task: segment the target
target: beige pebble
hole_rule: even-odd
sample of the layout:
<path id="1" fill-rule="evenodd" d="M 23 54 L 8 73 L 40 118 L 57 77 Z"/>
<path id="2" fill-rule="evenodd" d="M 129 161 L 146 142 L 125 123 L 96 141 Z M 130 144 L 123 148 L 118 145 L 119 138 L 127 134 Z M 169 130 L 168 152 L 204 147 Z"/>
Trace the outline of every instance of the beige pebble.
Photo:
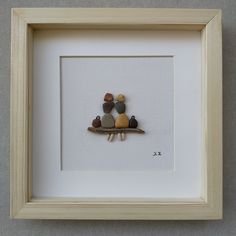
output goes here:
<path id="1" fill-rule="evenodd" d="M 110 134 L 110 136 L 109 141 L 112 142 L 114 138 L 115 134 Z"/>
<path id="2" fill-rule="evenodd" d="M 115 127 L 118 128 L 128 128 L 129 126 L 129 119 L 125 113 L 121 113 L 123 114 L 120 114 L 117 118 L 115 122 Z"/>
<path id="3" fill-rule="evenodd" d="M 123 131 L 121 134 L 121 139 L 122 141 L 125 140 L 125 133 Z"/>
<path id="4" fill-rule="evenodd" d="M 116 100 L 120 102 L 124 102 L 125 100 L 125 96 L 123 94 L 119 94 L 116 98 Z"/>
<path id="5" fill-rule="evenodd" d="M 118 133 L 118 139 L 121 140 L 122 140 L 122 138 L 121 133 Z"/>

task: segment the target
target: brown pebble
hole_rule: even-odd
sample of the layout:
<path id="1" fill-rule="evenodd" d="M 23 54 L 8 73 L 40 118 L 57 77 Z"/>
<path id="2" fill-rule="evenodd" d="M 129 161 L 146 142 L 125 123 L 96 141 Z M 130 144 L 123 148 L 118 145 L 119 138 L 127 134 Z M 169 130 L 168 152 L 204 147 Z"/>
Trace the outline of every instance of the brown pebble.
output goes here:
<path id="1" fill-rule="evenodd" d="M 103 109 L 104 113 L 110 113 L 112 110 L 114 106 L 114 102 L 105 102 L 103 105 Z"/>
<path id="2" fill-rule="evenodd" d="M 104 97 L 104 101 L 108 102 L 112 102 L 114 99 L 112 94 L 110 93 L 106 93 Z"/>
<path id="3" fill-rule="evenodd" d="M 98 128 L 101 127 L 101 123 L 100 116 L 97 116 L 96 119 L 93 120 L 92 125 L 94 128 Z"/>

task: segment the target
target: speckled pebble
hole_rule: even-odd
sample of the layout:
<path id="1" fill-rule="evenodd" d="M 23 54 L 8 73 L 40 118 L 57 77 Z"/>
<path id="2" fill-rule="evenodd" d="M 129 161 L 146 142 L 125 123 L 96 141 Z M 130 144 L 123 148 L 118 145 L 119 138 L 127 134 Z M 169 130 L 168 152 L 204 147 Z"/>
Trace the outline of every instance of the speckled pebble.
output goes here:
<path id="1" fill-rule="evenodd" d="M 123 94 L 119 94 L 116 98 L 116 100 L 120 102 L 124 102 L 125 100 L 125 96 Z"/>

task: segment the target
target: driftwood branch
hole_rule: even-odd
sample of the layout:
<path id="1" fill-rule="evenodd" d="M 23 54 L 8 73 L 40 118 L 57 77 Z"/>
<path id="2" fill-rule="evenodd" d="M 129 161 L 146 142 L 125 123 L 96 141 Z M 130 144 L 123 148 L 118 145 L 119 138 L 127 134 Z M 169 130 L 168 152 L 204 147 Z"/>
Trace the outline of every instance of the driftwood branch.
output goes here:
<path id="1" fill-rule="evenodd" d="M 137 133 L 142 134 L 146 132 L 142 130 L 137 128 L 109 128 L 111 129 L 105 128 L 100 128 L 88 127 L 88 131 L 100 134 L 110 134 L 127 133 Z"/>

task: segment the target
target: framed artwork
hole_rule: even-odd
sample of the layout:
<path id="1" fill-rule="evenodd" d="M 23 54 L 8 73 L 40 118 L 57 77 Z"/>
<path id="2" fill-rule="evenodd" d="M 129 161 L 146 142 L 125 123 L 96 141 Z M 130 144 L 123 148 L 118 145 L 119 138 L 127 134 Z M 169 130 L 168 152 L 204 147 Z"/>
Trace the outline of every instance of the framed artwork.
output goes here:
<path id="1" fill-rule="evenodd" d="M 147 220 L 190 219 L 222 219 L 222 47 L 221 10 L 174 9 L 58 8 L 12 8 L 11 101 L 11 217 L 27 219 L 139 219 Z"/>

